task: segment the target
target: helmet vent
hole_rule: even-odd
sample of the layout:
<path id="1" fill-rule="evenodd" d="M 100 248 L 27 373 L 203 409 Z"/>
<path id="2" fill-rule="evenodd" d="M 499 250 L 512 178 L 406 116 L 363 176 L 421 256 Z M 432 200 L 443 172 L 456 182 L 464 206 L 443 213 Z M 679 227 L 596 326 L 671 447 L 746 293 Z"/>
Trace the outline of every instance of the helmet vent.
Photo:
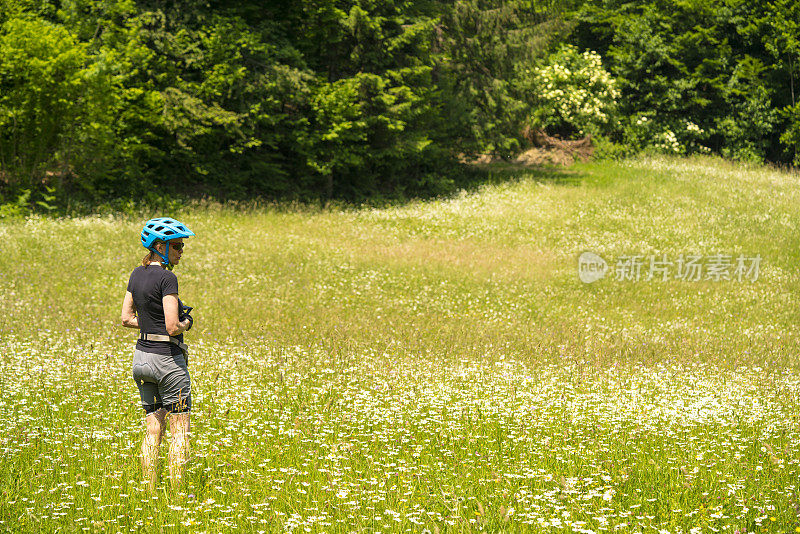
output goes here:
<path id="1" fill-rule="evenodd" d="M 171 230 L 167 230 L 163 232 L 165 235 L 173 235 L 175 232 Z"/>

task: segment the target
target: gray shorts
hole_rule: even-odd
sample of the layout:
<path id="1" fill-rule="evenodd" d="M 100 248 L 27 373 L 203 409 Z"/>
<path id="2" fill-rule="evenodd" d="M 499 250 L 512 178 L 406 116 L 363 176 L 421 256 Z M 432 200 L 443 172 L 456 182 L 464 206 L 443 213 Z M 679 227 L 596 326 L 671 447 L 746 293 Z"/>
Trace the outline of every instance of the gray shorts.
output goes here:
<path id="1" fill-rule="evenodd" d="M 162 407 L 173 413 L 188 412 L 191 408 L 191 382 L 185 358 L 182 354 L 168 356 L 145 352 L 135 349 L 132 368 L 132 376 L 139 389 L 142 407 L 148 414 Z"/>

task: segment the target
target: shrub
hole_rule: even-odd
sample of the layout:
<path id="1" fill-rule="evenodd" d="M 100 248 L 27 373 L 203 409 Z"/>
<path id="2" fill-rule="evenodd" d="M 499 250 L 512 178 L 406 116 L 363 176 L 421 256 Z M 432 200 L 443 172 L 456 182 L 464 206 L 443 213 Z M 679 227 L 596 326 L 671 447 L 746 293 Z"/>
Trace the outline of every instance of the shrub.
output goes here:
<path id="1" fill-rule="evenodd" d="M 523 83 L 534 96 L 530 122 L 533 129 L 542 129 L 567 136 L 591 134 L 597 136 L 609 132 L 616 120 L 615 114 L 617 99 L 619 95 L 614 79 L 603 67 L 600 55 L 590 50 L 579 52 L 577 48 L 571 45 L 563 45 L 547 59 L 547 64 L 541 67 L 525 70 L 522 77 Z"/>

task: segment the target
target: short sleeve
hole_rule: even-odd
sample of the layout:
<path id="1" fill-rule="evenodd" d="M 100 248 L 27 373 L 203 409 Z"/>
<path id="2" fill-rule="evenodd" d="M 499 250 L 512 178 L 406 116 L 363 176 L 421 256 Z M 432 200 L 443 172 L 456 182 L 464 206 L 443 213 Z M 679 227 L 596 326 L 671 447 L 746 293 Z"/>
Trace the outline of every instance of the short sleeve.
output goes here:
<path id="1" fill-rule="evenodd" d="M 178 294 L 178 283 L 177 278 L 175 274 L 169 271 L 165 270 L 164 272 L 164 276 L 162 279 L 162 296 L 172 294 Z"/>
<path id="2" fill-rule="evenodd" d="M 133 285 L 133 282 L 134 272 L 132 272 L 129 278 L 128 285 L 127 283 L 126 291 L 133 293 L 132 289 Z"/>

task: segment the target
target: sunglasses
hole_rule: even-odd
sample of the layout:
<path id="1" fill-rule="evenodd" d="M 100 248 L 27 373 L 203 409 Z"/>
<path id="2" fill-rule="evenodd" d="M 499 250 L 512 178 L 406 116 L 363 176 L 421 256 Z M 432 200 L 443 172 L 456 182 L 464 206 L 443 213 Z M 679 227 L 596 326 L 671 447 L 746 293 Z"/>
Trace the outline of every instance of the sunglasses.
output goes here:
<path id="1" fill-rule="evenodd" d="M 171 243 L 170 242 L 169 247 L 177 251 L 182 251 L 185 245 L 185 243 Z"/>

